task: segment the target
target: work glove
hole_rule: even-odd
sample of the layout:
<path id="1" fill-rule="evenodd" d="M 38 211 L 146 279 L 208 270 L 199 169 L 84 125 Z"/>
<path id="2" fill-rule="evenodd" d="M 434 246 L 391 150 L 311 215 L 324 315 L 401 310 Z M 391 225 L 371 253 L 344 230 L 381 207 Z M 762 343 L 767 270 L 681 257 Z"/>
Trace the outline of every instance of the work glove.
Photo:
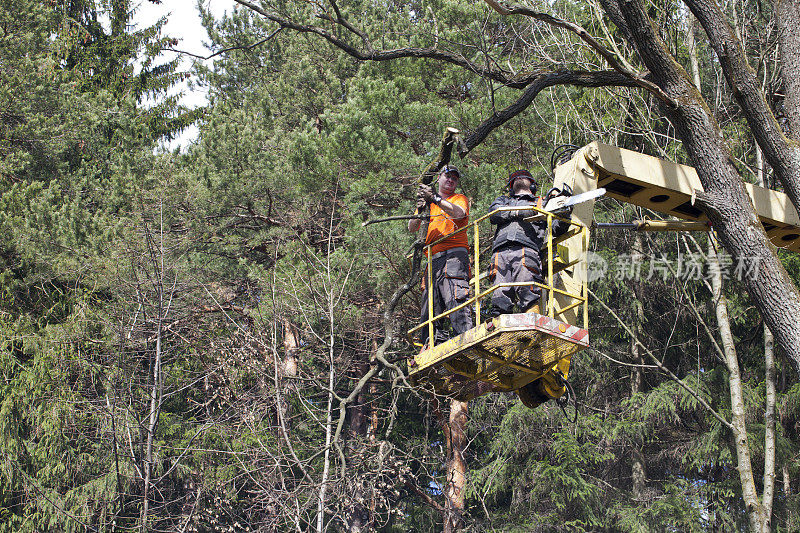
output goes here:
<path id="1" fill-rule="evenodd" d="M 424 198 L 418 194 L 415 201 L 415 205 L 418 212 L 420 212 L 424 210 L 427 204 Z"/>
<path id="2" fill-rule="evenodd" d="M 424 201 L 425 205 L 432 203 L 434 198 L 434 193 L 432 187 L 429 185 L 424 184 L 420 184 L 418 188 L 417 197 L 419 200 L 420 198 Z"/>

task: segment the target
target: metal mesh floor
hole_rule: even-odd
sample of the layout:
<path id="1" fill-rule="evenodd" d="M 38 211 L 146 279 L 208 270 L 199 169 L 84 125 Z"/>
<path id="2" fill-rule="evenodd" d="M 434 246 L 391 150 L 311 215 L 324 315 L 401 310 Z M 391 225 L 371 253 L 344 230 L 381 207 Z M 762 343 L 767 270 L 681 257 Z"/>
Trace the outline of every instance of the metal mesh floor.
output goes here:
<path id="1" fill-rule="evenodd" d="M 559 360 L 570 356 L 588 345 L 588 333 L 584 330 L 547 317 L 532 314 L 501 315 L 491 325 L 483 324 L 463 334 L 416 356 L 417 366 L 411 369 L 410 376 L 414 383 L 433 392 L 462 400 L 468 400 L 492 391 L 510 391 L 515 390 L 539 378 L 552 368 Z"/>

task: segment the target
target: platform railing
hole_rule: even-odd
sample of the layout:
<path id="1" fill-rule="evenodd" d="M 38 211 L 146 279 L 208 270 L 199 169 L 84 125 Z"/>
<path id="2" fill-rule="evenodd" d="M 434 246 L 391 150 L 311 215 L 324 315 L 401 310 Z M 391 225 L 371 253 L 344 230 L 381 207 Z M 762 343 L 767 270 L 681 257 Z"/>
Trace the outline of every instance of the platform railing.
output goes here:
<path id="1" fill-rule="evenodd" d="M 517 207 L 512 206 L 497 209 L 471 222 L 467 225 L 425 246 L 424 250 L 427 257 L 426 276 L 428 319 L 408 331 L 409 338 L 424 327 L 428 327 L 428 337 L 429 349 L 435 347 L 434 323 L 465 307 L 475 304 L 475 327 L 481 324 L 481 300 L 491 295 L 495 290 L 506 287 L 534 285 L 546 291 L 547 299 L 545 312 L 548 317 L 555 318 L 556 313 L 561 314 L 582 305 L 583 328 L 588 328 L 588 293 L 585 276 L 582 276 L 579 295 L 554 287 L 554 272 L 555 246 L 565 238 L 563 236 L 552 239 L 552 228 L 555 219 L 569 223 L 570 227 L 567 234 L 571 232 L 573 227 L 579 230 L 566 238 L 570 238 L 580 235 L 581 248 L 580 253 L 581 260 L 585 261 L 588 245 L 588 228 L 576 221 L 561 217 L 535 206 Z M 481 266 L 480 231 L 480 223 L 487 220 L 496 213 L 504 211 L 531 211 L 531 216 L 526 220 L 546 218 L 547 276 L 544 283 L 534 282 L 516 282 L 497 284 L 481 291 L 481 279 L 488 275 Z M 472 267 L 473 275 L 470 282 L 473 295 L 464 302 L 433 317 L 433 289 L 431 251 L 435 245 L 457 234 L 471 229 L 473 233 L 473 262 Z M 563 295 L 570 303 L 559 309 L 555 308 L 555 293 Z"/>

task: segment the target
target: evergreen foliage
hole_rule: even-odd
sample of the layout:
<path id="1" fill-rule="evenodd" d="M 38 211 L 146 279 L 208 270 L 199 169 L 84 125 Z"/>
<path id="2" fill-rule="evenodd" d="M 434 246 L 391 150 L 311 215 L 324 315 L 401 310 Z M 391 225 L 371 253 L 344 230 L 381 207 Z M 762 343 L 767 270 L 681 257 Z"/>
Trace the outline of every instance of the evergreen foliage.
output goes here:
<path id="1" fill-rule="evenodd" d="M 402 222 L 362 227 L 365 219 L 411 212 L 418 174 L 434 156 L 446 125 L 467 131 L 520 97 L 518 90 L 448 62 L 411 58 L 374 62 L 356 60 L 314 35 L 277 28 L 254 11 L 241 6 L 220 20 L 204 15 L 212 47 L 227 50 L 210 68 L 197 64 L 194 73 L 210 93 L 206 110 L 184 110 L 168 92 L 186 75 L 158 55 L 174 41 L 162 34 L 163 20 L 150 28 L 134 28 L 136 4 L 125 0 L 71 0 L 67 3 L 0 0 L 0 443 L 0 531 L 276 531 L 317 529 L 319 516 L 330 531 L 431 531 L 442 526 L 448 460 L 447 401 L 413 388 L 375 357 L 385 336 L 383 314 L 393 293 L 410 275 L 407 255 L 412 239 Z M 592 347 L 573 358 L 572 378 L 580 413 L 573 425 L 553 402 L 530 411 L 512 394 L 490 394 L 469 403 L 465 529 L 469 531 L 713 531 L 748 529 L 733 434 L 698 402 L 700 397 L 728 421 L 732 415 L 727 368 L 717 350 L 716 302 L 706 282 L 651 268 L 657 258 L 674 265 L 709 248 L 705 236 L 594 234 L 591 246 L 612 268 L 589 288 L 638 333 L 638 340 L 681 380 L 675 383 L 632 347 L 630 336 L 596 300 L 590 306 Z M 544 192 L 550 184 L 549 158 L 555 145 L 599 140 L 685 163 L 674 128 L 644 94 L 628 88 L 592 89 L 568 86 L 549 89 L 458 163 L 473 215 L 483 215 L 513 169 L 530 168 Z M 519 76 L 539 70 L 594 67 L 596 60 L 576 36 L 528 21 L 493 16 L 484 4 L 439 0 L 427 3 L 353 2 L 340 6 L 340 15 L 380 40 L 381 50 L 438 46 L 478 65 L 497 63 Z M 724 283 L 746 403 L 746 426 L 758 489 L 763 485 L 766 386 L 762 320 L 736 279 Z M 800 527 L 800 385 L 788 362 L 778 353 L 775 530 L 792 531 Z M 756 155 L 732 96 L 715 83 L 718 68 L 705 42 L 698 47 L 704 92 L 717 92 L 718 113 L 744 173 L 755 166 Z M 683 12 L 664 2 L 654 6 L 665 34 L 689 68 Z M 603 36 L 602 21 L 589 5 L 569 0 L 549 3 L 554 11 Z M 310 3 L 279 3 L 280 12 L 298 23 L 318 25 L 334 12 Z M 595 208 L 597 221 L 618 221 L 657 215 L 607 199 Z M 161 153 L 156 147 L 196 120 L 201 134 L 184 154 Z M 417 321 L 419 291 L 416 287 L 395 312 L 401 333 Z M 414 347 L 400 333 L 384 353 L 387 362 L 402 367 Z M 635 280 L 622 269 L 638 246 L 645 259 Z M 781 258 L 796 286 L 800 280 L 800 257 L 783 252 Z M 749 4 L 742 17 L 750 36 L 765 23 Z M 362 40 L 332 25 L 331 32 L 358 49 Z M 359 380 L 369 375 L 367 384 L 344 405 Z"/>

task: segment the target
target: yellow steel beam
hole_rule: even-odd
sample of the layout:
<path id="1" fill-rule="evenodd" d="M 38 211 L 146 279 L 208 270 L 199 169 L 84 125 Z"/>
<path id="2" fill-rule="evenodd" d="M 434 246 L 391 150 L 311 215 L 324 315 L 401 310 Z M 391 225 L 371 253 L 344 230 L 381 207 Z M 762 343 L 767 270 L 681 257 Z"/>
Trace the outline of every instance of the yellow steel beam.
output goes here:
<path id="1" fill-rule="evenodd" d="M 596 141 L 580 150 L 594 174 L 595 186 L 607 188 L 606 196 L 686 220 L 706 221 L 706 216 L 691 202 L 695 194 L 704 190 L 694 168 L 636 152 L 608 145 Z M 777 246 L 800 253 L 800 217 L 786 194 L 750 184 L 744 183 L 755 209 L 770 240 Z M 584 192 L 584 189 L 573 189 L 577 192 Z"/>

